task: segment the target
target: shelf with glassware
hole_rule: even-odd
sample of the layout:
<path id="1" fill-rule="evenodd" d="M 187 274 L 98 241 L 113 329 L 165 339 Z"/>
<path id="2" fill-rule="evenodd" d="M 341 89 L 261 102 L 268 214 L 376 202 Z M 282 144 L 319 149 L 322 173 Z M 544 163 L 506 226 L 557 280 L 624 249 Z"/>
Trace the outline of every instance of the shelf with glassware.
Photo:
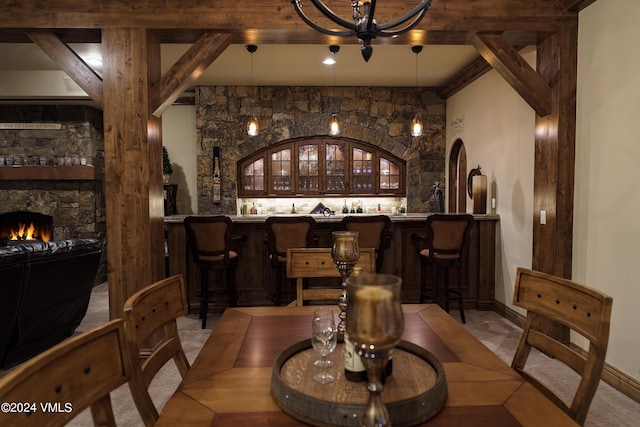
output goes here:
<path id="1" fill-rule="evenodd" d="M 342 138 L 319 138 L 315 137 L 284 143 L 261 150 L 243 159 L 238 163 L 239 197 L 264 196 L 272 197 L 298 195 L 308 196 L 321 195 L 392 195 L 396 196 L 405 194 L 405 161 L 389 153 L 371 145 Z"/>

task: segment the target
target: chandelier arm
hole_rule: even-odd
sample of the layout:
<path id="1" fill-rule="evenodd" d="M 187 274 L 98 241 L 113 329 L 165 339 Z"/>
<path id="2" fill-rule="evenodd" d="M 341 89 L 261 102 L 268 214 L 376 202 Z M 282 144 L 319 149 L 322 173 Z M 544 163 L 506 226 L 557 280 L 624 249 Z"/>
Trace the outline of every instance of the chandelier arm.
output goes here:
<path id="1" fill-rule="evenodd" d="M 373 18 L 375 11 L 376 0 L 371 0 L 369 4 L 369 7 L 367 9 L 367 3 L 365 3 L 365 10 L 367 19 L 366 26 L 366 30 L 371 32 L 371 28 L 373 24 L 374 20 Z"/>
<path id="2" fill-rule="evenodd" d="M 387 30 L 394 27 L 399 25 L 411 19 L 414 15 L 419 14 L 412 23 L 408 26 L 400 30 L 395 31 L 395 35 L 404 33 L 404 32 L 408 31 L 417 25 L 422 19 L 430 7 L 432 0 L 423 0 L 416 7 L 409 12 L 403 16 L 393 21 L 384 24 L 380 24 L 379 27 L 382 30 Z"/>
<path id="3" fill-rule="evenodd" d="M 335 23 L 348 29 L 355 31 L 357 26 L 353 23 L 352 23 L 341 18 L 328 7 L 324 4 L 322 0 L 310 0 L 317 9 L 324 15 Z M 301 10 L 301 4 L 299 5 L 300 0 L 292 0 L 295 4 L 296 8 L 300 7 Z"/>

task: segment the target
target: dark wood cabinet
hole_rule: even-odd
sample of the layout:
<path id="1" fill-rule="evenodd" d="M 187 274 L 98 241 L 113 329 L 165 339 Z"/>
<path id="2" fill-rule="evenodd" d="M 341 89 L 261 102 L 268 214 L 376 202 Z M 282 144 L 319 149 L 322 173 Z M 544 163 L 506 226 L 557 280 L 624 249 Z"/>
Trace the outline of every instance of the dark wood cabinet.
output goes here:
<path id="1" fill-rule="evenodd" d="M 339 138 L 315 137 L 281 143 L 264 149 L 241 160 L 238 164 L 238 197 L 284 197 L 294 195 L 310 196 L 323 195 L 387 195 L 402 196 L 405 192 L 405 161 L 379 148 L 365 143 Z"/>

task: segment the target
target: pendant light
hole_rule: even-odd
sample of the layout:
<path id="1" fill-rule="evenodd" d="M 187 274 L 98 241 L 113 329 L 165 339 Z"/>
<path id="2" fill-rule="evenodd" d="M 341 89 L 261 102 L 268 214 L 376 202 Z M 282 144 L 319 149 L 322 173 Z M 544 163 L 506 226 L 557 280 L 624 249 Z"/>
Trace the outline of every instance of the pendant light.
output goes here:
<path id="1" fill-rule="evenodd" d="M 416 114 L 412 120 L 411 127 L 411 136 L 416 137 L 421 136 L 423 131 L 423 125 L 416 112 Z M 416 56 L 416 61 L 415 59 L 416 67 L 415 75 L 416 85 L 416 92 L 418 92 L 418 55 L 422 50 L 423 46 L 412 46 L 412 50 Z"/>
<path id="2" fill-rule="evenodd" d="M 340 135 L 340 124 L 336 113 L 332 113 L 329 123 L 329 131 L 330 135 Z M 336 94 L 336 63 L 335 56 L 338 51 L 340 47 L 336 45 L 332 45 L 328 47 L 330 51 L 333 55 L 333 95 L 335 100 Z"/>
<path id="3" fill-rule="evenodd" d="M 253 103 L 252 100 L 251 112 L 251 116 L 247 124 L 247 134 L 250 136 L 257 136 L 259 132 L 259 126 L 258 121 L 254 114 Z M 248 52 L 251 54 L 251 85 L 252 89 L 254 88 L 253 65 L 253 54 L 257 49 L 257 45 L 247 45 L 246 47 Z"/>

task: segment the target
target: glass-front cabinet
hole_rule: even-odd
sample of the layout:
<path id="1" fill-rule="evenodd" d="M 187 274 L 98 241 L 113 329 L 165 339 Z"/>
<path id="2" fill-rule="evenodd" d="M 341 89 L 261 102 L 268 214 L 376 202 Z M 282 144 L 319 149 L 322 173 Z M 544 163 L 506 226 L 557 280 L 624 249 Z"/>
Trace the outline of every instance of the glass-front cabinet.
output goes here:
<path id="1" fill-rule="evenodd" d="M 270 162 L 269 169 L 269 175 L 270 177 L 269 184 L 270 193 L 275 194 L 285 194 L 289 195 L 293 193 L 292 157 L 291 154 L 292 150 L 290 146 L 278 149 L 270 150 L 269 155 Z"/>
<path id="2" fill-rule="evenodd" d="M 370 194 L 375 192 L 376 184 L 375 180 L 374 155 L 373 151 L 359 146 L 352 146 L 352 193 L 359 194 Z"/>
<path id="3" fill-rule="evenodd" d="M 256 196 L 307 195 L 312 196 L 321 194 L 332 195 L 405 195 L 405 161 L 379 148 L 362 142 L 341 138 L 314 137 L 285 142 L 271 146 L 244 158 L 238 164 L 238 196 Z"/>
<path id="4" fill-rule="evenodd" d="M 347 157 L 346 144 L 344 143 L 331 141 L 324 144 L 324 156 L 325 160 L 324 169 L 324 194 L 348 194 L 348 182 L 346 172 Z"/>
<path id="5" fill-rule="evenodd" d="M 297 144 L 298 162 L 298 172 L 297 187 L 296 189 L 298 193 L 313 194 L 319 194 L 321 190 L 321 171 L 319 167 L 320 151 L 320 144 Z"/>
<path id="6" fill-rule="evenodd" d="M 379 156 L 379 163 L 380 176 L 379 181 L 379 193 L 393 193 L 400 189 L 401 179 L 400 168 L 398 164 L 383 156 Z"/>
<path id="7" fill-rule="evenodd" d="M 265 161 L 264 154 L 257 154 L 249 157 L 239 164 L 239 176 L 243 177 L 239 183 L 242 187 L 238 189 L 239 194 L 252 195 L 264 195 L 268 192 L 266 190 Z"/>

